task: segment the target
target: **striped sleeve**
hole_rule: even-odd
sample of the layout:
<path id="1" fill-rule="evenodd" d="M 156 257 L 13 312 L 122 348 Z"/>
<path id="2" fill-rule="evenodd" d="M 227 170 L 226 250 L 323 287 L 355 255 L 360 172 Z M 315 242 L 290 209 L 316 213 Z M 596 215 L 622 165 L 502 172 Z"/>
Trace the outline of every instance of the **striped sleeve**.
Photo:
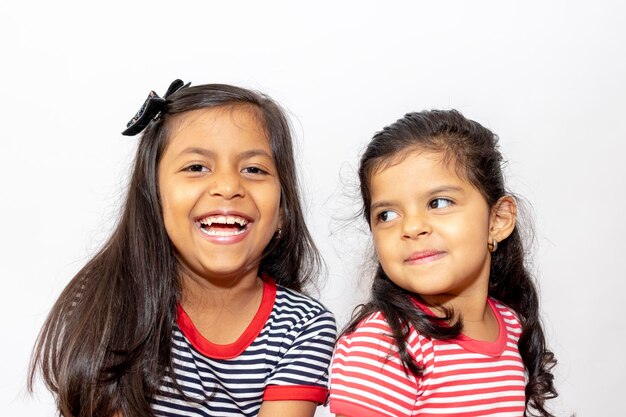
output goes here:
<path id="1" fill-rule="evenodd" d="M 380 313 L 376 313 L 362 321 L 354 332 L 340 339 L 335 350 L 332 366 L 331 376 L 330 409 L 332 413 L 353 417 L 366 415 L 376 417 L 390 417 L 411 416 L 418 396 L 418 383 L 412 374 L 405 372 L 392 339 L 388 335 L 392 332 Z"/>
<path id="2" fill-rule="evenodd" d="M 328 396 L 328 371 L 336 338 L 336 325 L 333 315 L 317 303 L 293 293 L 286 292 L 283 297 L 277 298 L 277 309 L 283 310 L 282 315 L 289 314 L 296 316 L 303 312 L 298 324 L 289 329 L 283 340 L 281 348 L 286 350 L 268 378 L 263 401 L 284 400 L 303 400 L 324 403 Z"/>

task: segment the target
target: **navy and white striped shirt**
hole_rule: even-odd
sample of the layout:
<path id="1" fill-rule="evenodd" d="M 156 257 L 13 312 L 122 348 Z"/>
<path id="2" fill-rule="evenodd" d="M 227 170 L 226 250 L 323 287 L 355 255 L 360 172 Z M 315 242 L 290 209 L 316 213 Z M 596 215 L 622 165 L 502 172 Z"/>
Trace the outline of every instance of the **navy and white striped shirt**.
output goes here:
<path id="1" fill-rule="evenodd" d="M 175 377 L 186 398 L 175 388 L 170 375 L 166 376 L 159 393 L 153 400 L 153 409 L 156 416 L 172 417 L 179 416 L 257 416 L 263 400 L 302 400 L 324 403 L 328 394 L 328 370 L 336 337 L 336 327 L 333 315 L 318 302 L 294 291 L 278 286 L 270 278 L 264 278 L 263 296 L 260 307 L 251 323 L 237 341 L 228 345 L 215 345 L 201 336 L 183 309 L 179 305 L 177 324 L 174 329 L 172 353 Z"/>

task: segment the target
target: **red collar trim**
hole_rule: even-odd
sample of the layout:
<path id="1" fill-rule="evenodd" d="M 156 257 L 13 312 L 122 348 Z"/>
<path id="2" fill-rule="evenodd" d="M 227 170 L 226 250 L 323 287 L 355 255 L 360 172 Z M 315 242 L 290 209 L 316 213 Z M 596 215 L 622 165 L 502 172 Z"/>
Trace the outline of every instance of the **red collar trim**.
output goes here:
<path id="1" fill-rule="evenodd" d="M 488 304 L 497 319 L 499 328 L 499 333 L 497 339 L 492 342 L 477 340 L 462 334 L 452 341 L 469 351 L 494 357 L 500 356 L 506 348 L 506 344 L 508 336 L 505 322 L 500 311 L 495 305 L 492 299 L 488 298 Z M 414 298 L 411 298 L 415 305 L 430 315 L 434 315 L 434 313 L 425 305 Z"/>
<path id="2" fill-rule="evenodd" d="M 177 323 L 182 332 L 196 350 L 208 357 L 216 359 L 231 359 L 240 355 L 254 340 L 258 336 L 268 319 L 273 308 L 276 296 L 276 283 L 268 276 L 262 273 L 263 287 L 263 296 L 258 310 L 251 322 L 237 340 L 230 344 L 222 345 L 213 343 L 202 336 L 180 304 L 177 305 Z"/>

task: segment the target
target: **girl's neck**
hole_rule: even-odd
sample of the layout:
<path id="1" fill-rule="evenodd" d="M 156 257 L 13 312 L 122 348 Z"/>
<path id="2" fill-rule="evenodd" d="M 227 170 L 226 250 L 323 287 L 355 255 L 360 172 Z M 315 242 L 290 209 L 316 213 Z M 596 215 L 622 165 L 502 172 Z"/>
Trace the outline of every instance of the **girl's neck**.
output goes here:
<path id="1" fill-rule="evenodd" d="M 442 316 L 444 315 L 443 308 L 452 309 L 455 314 L 455 319 L 462 316 L 463 326 L 462 334 L 475 340 L 488 341 L 494 341 L 498 338 L 499 332 L 498 321 L 488 302 L 488 290 L 485 288 L 471 293 L 460 296 L 438 295 L 434 296 L 420 296 L 434 313 Z"/>
<path id="2" fill-rule="evenodd" d="M 250 299 L 259 293 L 263 289 L 262 281 L 258 276 L 258 270 L 254 269 L 242 275 L 225 277 L 204 277 L 189 271 L 183 271 L 181 275 L 182 291 L 182 296 L 180 303 L 187 312 L 194 309 L 201 309 L 205 311 L 222 310 L 226 307 L 237 309 L 238 304 L 246 305 Z"/>
<path id="3" fill-rule="evenodd" d="M 452 309 L 458 315 L 462 315 L 464 320 L 477 321 L 481 320 L 484 316 L 486 311 L 489 309 L 487 301 L 487 295 L 482 296 L 450 296 L 446 295 L 424 296 L 419 297 L 428 305 L 435 314 L 443 316 L 444 314 L 444 309 Z"/>
<path id="4" fill-rule="evenodd" d="M 263 297 L 264 282 L 257 276 L 258 271 L 256 269 L 247 274 L 229 279 L 208 279 L 187 273 L 182 275 L 182 297 L 180 303 L 196 328 L 204 338 L 213 343 L 224 345 L 235 342 L 243 333 L 257 313 Z"/>

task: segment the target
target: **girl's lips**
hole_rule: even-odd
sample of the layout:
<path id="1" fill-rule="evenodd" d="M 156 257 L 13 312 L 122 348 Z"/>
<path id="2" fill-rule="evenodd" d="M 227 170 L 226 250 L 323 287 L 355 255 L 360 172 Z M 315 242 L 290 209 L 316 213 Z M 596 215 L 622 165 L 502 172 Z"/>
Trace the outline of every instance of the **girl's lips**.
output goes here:
<path id="1" fill-rule="evenodd" d="M 248 216 L 242 213 L 233 211 L 215 210 L 196 217 L 194 222 L 196 226 L 203 238 L 213 243 L 220 244 L 233 244 L 242 241 L 249 233 L 253 220 Z"/>
<path id="2" fill-rule="evenodd" d="M 409 257 L 405 259 L 405 263 L 413 265 L 416 265 L 429 263 L 439 259 L 446 255 L 446 253 L 442 251 L 430 250 L 426 250 L 424 251 L 420 251 L 412 253 Z"/>
<path id="3" fill-rule="evenodd" d="M 238 217 L 243 219 L 247 222 L 250 223 L 254 221 L 251 217 L 243 213 L 235 211 L 229 210 L 214 210 L 195 217 L 194 220 L 196 222 L 200 222 L 204 219 L 211 217 Z"/>

